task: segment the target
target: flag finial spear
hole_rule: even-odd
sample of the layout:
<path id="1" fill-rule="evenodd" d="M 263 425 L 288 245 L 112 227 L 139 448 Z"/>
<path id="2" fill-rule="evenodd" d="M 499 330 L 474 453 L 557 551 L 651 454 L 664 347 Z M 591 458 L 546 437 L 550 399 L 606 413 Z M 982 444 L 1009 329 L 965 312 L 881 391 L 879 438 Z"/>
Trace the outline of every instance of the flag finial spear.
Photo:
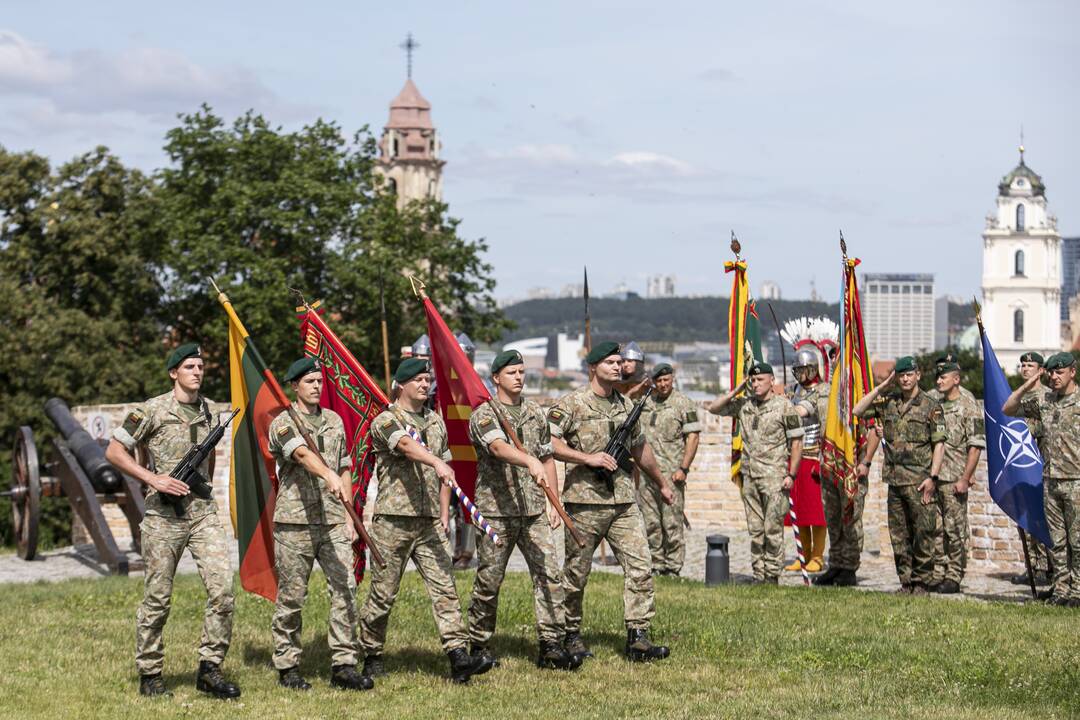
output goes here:
<path id="1" fill-rule="evenodd" d="M 426 299 L 426 286 L 424 282 L 411 273 L 408 277 L 413 291 L 417 298 L 422 299 Z"/>
<path id="2" fill-rule="evenodd" d="M 740 255 L 741 251 L 741 244 L 738 239 L 734 231 L 735 230 L 731 230 L 731 239 L 730 248 L 735 255 L 737 261 L 741 259 Z"/>
<path id="3" fill-rule="evenodd" d="M 975 314 L 976 320 L 981 333 L 984 329 L 983 323 L 981 317 L 981 306 L 976 298 L 973 296 L 972 304 Z"/>
<path id="4" fill-rule="evenodd" d="M 842 254 L 846 259 L 848 252 L 846 242 L 841 228 L 839 231 L 840 241 L 840 245 Z"/>

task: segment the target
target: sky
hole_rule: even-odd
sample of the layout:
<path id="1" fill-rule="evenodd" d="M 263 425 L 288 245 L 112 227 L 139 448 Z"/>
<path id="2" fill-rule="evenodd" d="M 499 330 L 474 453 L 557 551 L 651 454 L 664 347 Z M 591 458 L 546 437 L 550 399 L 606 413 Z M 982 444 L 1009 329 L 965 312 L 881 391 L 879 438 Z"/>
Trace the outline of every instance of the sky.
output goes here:
<path id="1" fill-rule="evenodd" d="M 741 241 L 755 292 L 765 279 L 779 284 L 785 298 L 808 298 L 812 282 L 827 301 L 840 295 L 839 229 L 867 272 L 934 272 L 938 292 L 970 297 L 980 286 L 983 219 L 993 209 L 998 180 L 1016 165 L 1022 126 L 1028 165 L 1042 175 L 1063 236 L 1080 235 L 1080 157 L 1074 121 L 1080 114 L 1080 3 L 1068 1 L 838 2 L 544 2 L 393 3 L 244 1 L 159 3 L 0 0 L 0 146 L 43 153 L 59 163 L 104 143 L 128 163 L 150 170 L 168 162 L 161 151 L 165 131 L 204 101 L 230 118 L 251 107 L 287 129 L 321 118 L 337 121 L 349 134 L 367 124 L 379 132 L 406 77 L 402 39 L 411 31 L 418 42 L 413 79 L 428 100 L 443 144 L 445 197 L 464 237 L 487 240 L 499 298 L 523 297 L 529 288 L 578 284 L 586 264 L 594 294 L 624 283 L 642 294 L 648 274 L 673 274 L 679 294 L 726 294 L 730 285 L 722 270 L 732 229 Z"/>

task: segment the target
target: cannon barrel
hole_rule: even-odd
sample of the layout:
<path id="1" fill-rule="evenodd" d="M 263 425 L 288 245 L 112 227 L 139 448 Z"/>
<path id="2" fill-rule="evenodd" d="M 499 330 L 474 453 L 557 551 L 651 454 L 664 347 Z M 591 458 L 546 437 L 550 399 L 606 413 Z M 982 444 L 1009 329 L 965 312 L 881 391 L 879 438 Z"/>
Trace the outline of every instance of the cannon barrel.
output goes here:
<path id="1" fill-rule="evenodd" d="M 54 397 L 46 402 L 44 408 L 47 415 L 62 435 L 68 447 L 91 482 L 95 491 L 103 493 L 113 493 L 120 490 L 122 482 L 119 472 L 106 460 L 104 451 L 98 443 L 71 414 L 69 407 L 61 398 Z"/>

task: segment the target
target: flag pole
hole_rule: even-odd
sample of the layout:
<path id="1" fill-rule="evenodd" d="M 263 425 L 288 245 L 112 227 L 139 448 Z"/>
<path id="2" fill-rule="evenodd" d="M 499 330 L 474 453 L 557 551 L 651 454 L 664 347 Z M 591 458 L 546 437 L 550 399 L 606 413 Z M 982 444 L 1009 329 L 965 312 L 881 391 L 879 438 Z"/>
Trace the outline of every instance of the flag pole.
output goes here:
<path id="1" fill-rule="evenodd" d="M 1037 599 L 1037 593 L 1029 551 L 1027 539 L 1027 533 L 1017 524 L 1018 533 L 1021 541 L 1026 570 L 1033 599 Z"/>
<path id="2" fill-rule="evenodd" d="M 229 318 L 241 329 L 247 348 L 251 350 L 264 368 L 263 376 L 274 398 L 286 411 L 303 438 L 308 449 L 328 468 L 330 467 L 321 454 L 314 440 L 268 366 L 262 358 L 246 329 L 239 319 L 227 295 L 220 290 L 213 278 L 209 278 L 210 283 L 218 295 L 218 300 L 224 308 Z M 371 551 L 372 557 L 381 568 L 386 568 L 386 562 L 372 542 L 361 519 L 357 515 L 351 503 L 338 497 L 351 519 L 355 528 L 363 541 Z"/>
<path id="3" fill-rule="evenodd" d="M 391 395 L 391 386 L 392 382 L 391 377 L 388 338 L 388 332 L 384 292 L 383 272 L 380 268 L 379 281 L 379 295 L 381 315 L 381 329 L 383 353 L 385 385 L 387 396 Z"/>

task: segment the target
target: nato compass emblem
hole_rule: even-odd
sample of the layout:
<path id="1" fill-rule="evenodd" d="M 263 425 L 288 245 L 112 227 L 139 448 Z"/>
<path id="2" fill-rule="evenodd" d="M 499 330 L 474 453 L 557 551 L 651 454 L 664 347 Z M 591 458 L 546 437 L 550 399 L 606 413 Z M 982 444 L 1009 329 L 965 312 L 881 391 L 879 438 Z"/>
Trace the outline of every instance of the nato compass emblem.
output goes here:
<path id="1" fill-rule="evenodd" d="M 1020 419 L 1013 418 L 1004 423 L 1000 423 L 989 413 L 984 413 L 986 418 L 997 425 L 1000 431 L 998 442 L 998 450 L 1004 461 L 1002 468 L 994 478 L 993 483 L 997 483 L 1008 468 L 1024 469 L 1032 467 L 1042 462 L 1042 458 L 1025 422 Z"/>

